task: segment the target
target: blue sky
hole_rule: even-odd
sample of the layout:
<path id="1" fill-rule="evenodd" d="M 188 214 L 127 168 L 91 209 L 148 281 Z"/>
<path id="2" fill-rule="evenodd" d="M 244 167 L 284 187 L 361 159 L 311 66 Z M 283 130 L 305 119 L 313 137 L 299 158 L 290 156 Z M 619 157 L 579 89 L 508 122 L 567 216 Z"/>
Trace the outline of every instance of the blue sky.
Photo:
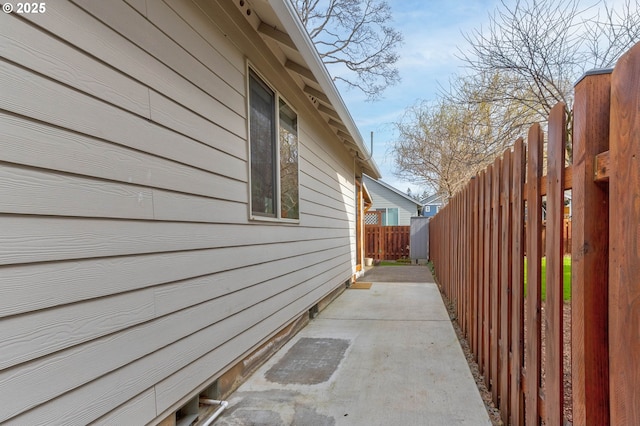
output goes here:
<path id="1" fill-rule="evenodd" d="M 487 25 L 490 16 L 500 0 L 453 0 L 445 1 L 423 0 L 387 0 L 393 11 L 394 27 L 403 33 L 404 43 L 400 51 L 400 58 L 397 64 L 402 81 L 395 86 L 387 88 L 381 100 L 374 102 L 367 102 L 364 96 L 356 90 L 349 90 L 337 84 L 342 96 L 367 146 L 369 146 L 370 132 L 374 131 L 374 158 L 383 176 L 382 180 L 404 192 L 409 188 L 414 192 L 422 193 L 424 188 L 397 178 L 394 174 L 393 158 L 390 149 L 396 137 L 393 123 L 398 121 L 407 107 L 421 100 L 435 100 L 440 86 L 447 86 L 452 75 L 464 73 L 461 62 L 456 56 L 459 47 L 465 47 L 465 42 L 462 33 Z"/>

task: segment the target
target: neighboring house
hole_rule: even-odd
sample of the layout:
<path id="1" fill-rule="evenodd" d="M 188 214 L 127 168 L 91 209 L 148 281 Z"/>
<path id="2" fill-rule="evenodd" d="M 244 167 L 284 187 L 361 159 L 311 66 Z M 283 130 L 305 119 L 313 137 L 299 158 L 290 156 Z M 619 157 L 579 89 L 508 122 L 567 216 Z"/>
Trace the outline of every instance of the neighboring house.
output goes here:
<path id="1" fill-rule="evenodd" d="M 285 333 L 306 320 L 322 301 L 342 290 L 361 267 L 364 204 L 369 198 L 359 181 L 363 171 L 378 178 L 379 170 L 368 158 L 363 141 L 289 0 L 184 0 L 46 1 L 39 14 L 0 13 L 0 319 L 0 424 L 110 424 L 129 425 L 190 423 L 202 391 L 212 397 L 230 389 L 236 373 L 278 344 Z"/>
<path id="2" fill-rule="evenodd" d="M 432 217 L 446 204 L 445 197 L 441 195 L 437 194 L 432 195 L 427 197 L 421 200 L 424 205 L 424 207 L 422 211 L 422 215 L 426 217 Z"/>
<path id="3" fill-rule="evenodd" d="M 386 226 L 409 226 L 411 217 L 419 216 L 422 209 L 422 203 L 416 200 L 399 190 L 380 180 L 364 175 L 363 179 L 372 199 L 372 205 L 368 212 L 378 211 L 381 219 L 381 225 Z"/>

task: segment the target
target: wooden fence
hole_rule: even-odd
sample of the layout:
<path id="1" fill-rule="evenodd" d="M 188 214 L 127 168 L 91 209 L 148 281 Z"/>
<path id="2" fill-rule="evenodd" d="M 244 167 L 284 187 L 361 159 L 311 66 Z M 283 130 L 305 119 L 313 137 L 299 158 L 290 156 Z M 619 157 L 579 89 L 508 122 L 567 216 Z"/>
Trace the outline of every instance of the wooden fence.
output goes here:
<path id="1" fill-rule="evenodd" d="M 410 230 L 410 226 L 387 226 L 365 225 L 365 256 L 378 260 L 395 260 L 409 257 Z"/>
<path id="2" fill-rule="evenodd" d="M 640 425 L 640 232 L 640 42 L 620 59 L 612 73 L 588 73 L 576 84 L 573 117 L 573 165 L 565 168 L 566 120 L 563 104 L 557 105 L 551 112 L 548 123 L 546 176 L 543 176 L 543 130 L 538 124 L 530 128 L 526 142 L 519 140 L 487 169 L 476 176 L 430 223 L 430 252 L 440 286 L 457 310 L 458 321 L 467 338 L 505 424 L 563 425 L 564 399 L 563 375 L 571 376 L 573 425 Z M 563 365 L 563 226 L 564 192 L 572 189 L 572 269 L 570 370 Z M 542 197 L 546 197 L 547 238 L 543 249 L 541 213 Z M 541 279 L 543 250 L 546 254 L 546 294 L 542 294 Z"/>
<path id="3" fill-rule="evenodd" d="M 562 226 L 562 236 L 564 253 L 568 255 L 571 254 L 571 228 L 572 222 L 570 218 L 564 218 Z M 546 238 L 546 221 L 542 222 L 541 232 L 542 236 L 541 237 L 542 255 L 545 256 Z M 525 257 L 526 255 L 526 239 L 524 244 L 525 250 Z M 526 223 L 525 225 L 525 231 L 526 229 Z"/>

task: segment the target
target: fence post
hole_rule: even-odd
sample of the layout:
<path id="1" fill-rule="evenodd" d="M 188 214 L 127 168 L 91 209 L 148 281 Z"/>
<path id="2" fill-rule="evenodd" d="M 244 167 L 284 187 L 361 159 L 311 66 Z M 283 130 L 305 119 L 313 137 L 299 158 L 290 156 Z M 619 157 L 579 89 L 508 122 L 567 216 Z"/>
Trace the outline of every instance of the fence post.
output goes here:
<path id="1" fill-rule="evenodd" d="M 609 149 L 609 123 L 611 70 L 586 75 L 575 85 L 573 148 L 572 229 L 572 311 L 572 372 L 573 422 L 575 426 L 595 424 L 605 426 L 609 424 L 609 390 L 607 321 L 609 200 L 607 185 L 594 183 L 595 156 Z"/>
<path id="2" fill-rule="evenodd" d="M 640 349 L 640 139 L 640 42 L 618 60 L 611 79 L 610 155 L 612 170 L 610 174 L 610 194 L 612 201 L 610 208 L 609 330 L 610 356 L 610 397 L 611 425 L 640 425 L 640 363 L 638 356 Z"/>

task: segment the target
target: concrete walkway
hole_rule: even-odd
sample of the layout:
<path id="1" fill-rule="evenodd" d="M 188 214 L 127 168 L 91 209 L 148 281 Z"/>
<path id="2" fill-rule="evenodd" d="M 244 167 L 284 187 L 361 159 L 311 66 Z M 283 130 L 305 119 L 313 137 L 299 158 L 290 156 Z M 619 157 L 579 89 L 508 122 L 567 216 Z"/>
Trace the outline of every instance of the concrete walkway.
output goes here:
<path id="1" fill-rule="evenodd" d="M 360 281 L 373 281 L 370 289 L 348 289 L 249 378 L 229 399 L 230 406 L 215 423 L 222 425 L 491 425 L 489 418 L 458 342 L 436 285 L 428 282 L 430 275 L 426 267 L 412 266 L 373 267 Z M 379 282 L 380 277 L 386 279 L 395 275 L 415 274 L 413 282 Z"/>

